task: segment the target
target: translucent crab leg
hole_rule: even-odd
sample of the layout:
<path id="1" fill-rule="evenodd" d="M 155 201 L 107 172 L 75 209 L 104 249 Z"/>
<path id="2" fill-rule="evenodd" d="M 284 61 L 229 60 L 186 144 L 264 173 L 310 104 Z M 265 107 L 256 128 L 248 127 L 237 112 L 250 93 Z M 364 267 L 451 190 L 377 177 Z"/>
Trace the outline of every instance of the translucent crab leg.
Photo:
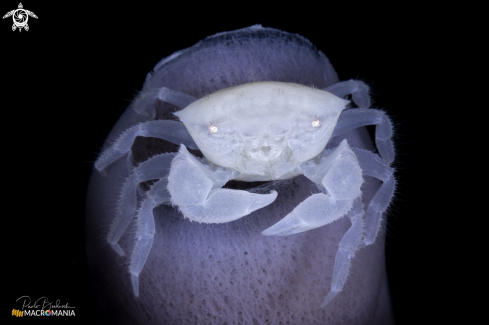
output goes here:
<path id="1" fill-rule="evenodd" d="M 107 237 L 107 241 L 119 255 L 123 256 L 124 253 L 118 242 L 122 235 L 125 231 L 136 214 L 137 204 L 137 186 L 142 182 L 155 179 L 159 179 L 167 175 L 169 171 L 172 159 L 175 157 L 175 153 L 165 153 L 153 157 L 142 163 L 133 169 L 133 171 L 124 184 L 119 201 L 117 205 L 117 214 L 114 219 Z"/>
<path id="2" fill-rule="evenodd" d="M 374 109 L 352 109 L 348 110 L 345 110 L 341 113 L 334 131 L 333 132 L 332 137 L 337 136 L 362 126 L 371 125 L 376 125 L 375 140 L 376 146 L 383 159 L 389 164 L 393 162 L 395 155 L 395 153 L 391 137 L 393 132 L 390 120 L 383 111 Z"/>
<path id="3" fill-rule="evenodd" d="M 154 184 L 148 192 L 137 213 L 137 224 L 136 241 L 134 249 L 132 253 L 129 271 L 130 271 L 133 290 L 135 296 L 139 296 L 139 275 L 144 266 L 152 247 L 155 231 L 155 224 L 153 210 L 156 206 L 168 201 L 169 197 L 167 189 L 168 183 L 167 178 L 160 180 Z"/>
<path id="4" fill-rule="evenodd" d="M 135 111 L 141 115 L 146 116 L 153 118 L 155 117 L 155 104 L 157 99 L 167 102 L 176 106 L 183 109 L 191 103 L 198 99 L 186 93 L 177 91 L 164 87 L 162 88 L 146 92 L 140 93 L 134 102 L 133 107 L 134 111 Z"/>
<path id="5" fill-rule="evenodd" d="M 340 82 L 332 85 L 323 89 L 341 98 L 343 98 L 350 94 L 352 95 L 352 99 L 359 108 L 368 108 L 370 105 L 370 98 L 368 94 L 369 88 L 366 84 L 360 81 L 356 80 L 347 80 L 349 81 Z"/>
<path id="6" fill-rule="evenodd" d="M 168 120 L 157 120 L 140 123 L 131 127 L 121 134 L 121 136 L 115 141 L 113 145 L 103 152 L 97 160 L 95 164 L 95 168 L 100 171 L 104 170 L 109 165 L 129 152 L 136 137 L 139 136 L 160 138 L 175 143 L 182 144 L 191 149 L 199 149 L 191 137 L 184 125 L 180 122 Z"/>
<path id="7" fill-rule="evenodd" d="M 357 198 L 354 203 L 351 211 L 347 214 L 351 221 L 352 225 L 342 238 L 339 244 L 339 248 L 336 254 L 332 280 L 331 289 L 322 304 L 320 308 L 325 308 L 338 293 L 342 291 L 343 287 L 346 282 L 349 272 L 352 260 L 361 243 L 364 227 L 364 210 L 361 198 Z"/>
<path id="8" fill-rule="evenodd" d="M 394 194 L 396 183 L 393 174 L 395 170 L 377 155 L 365 150 L 353 148 L 353 152 L 357 155 L 358 161 L 362 170 L 364 175 L 372 176 L 382 181 L 383 183 L 372 199 L 367 209 L 365 220 L 366 225 L 364 243 L 368 245 L 372 244 L 375 240 L 381 226 L 382 216 L 383 212 L 385 212 Z"/>

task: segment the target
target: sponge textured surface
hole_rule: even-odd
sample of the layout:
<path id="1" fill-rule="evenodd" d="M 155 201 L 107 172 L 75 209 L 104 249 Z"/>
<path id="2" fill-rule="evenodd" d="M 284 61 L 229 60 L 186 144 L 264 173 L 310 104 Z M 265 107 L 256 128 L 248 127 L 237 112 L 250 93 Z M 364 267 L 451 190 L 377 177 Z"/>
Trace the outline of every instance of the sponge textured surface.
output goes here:
<path id="1" fill-rule="evenodd" d="M 189 93 L 199 98 L 206 94 L 228 87 L 256 81 L 274 81 L 291 82 L 308 85 L 314 85 L 319 88 L 323 88 L 338 81 L 337 75 L 326 56 L 320 52 L 306 39 L 301 36 L 287 33 L 269 28 L 251 27 L 237 31 L 222 33 L 209 37 L 190 48 L 176 53 L 157 64 L 152 75 L 147 78 L 143 91 L 164 86 Z"/>
<path id="2" fill-rule="evenodd" d="M 343 290 L 325 310 L 317 309 L 330 289 L 333 265 L 339 241 L 350 226 L 348 218 L 343 218 L 325 227 L 287 237 L 262 237 L 261 232 L 282 218 L 307 197 L 318 191 L 312 182 L 301 176 L 287 181 L 272 183 L 269 187 L 277 190 L 279 195 L 273 204 L 234 222 L 212 225 L 195 223 L 185 220 L 173 207 L 161 206 L 155 209 L 156 233 L 153 247 L 140 277 L 140 298 L 133 297 L 127 269 L 128 259 L 117 255 L 105 241 L 108 228 L 115 212 L 115 205 L 120 189 L 128 173 L 125 158 L 107 168 L 106 178 L 95 171 L 89 184 L 87 207 L 87 251 L 97 299 L 106 319 L 100 319 L 100 323 L 129 324 L 388 324 L 392 321 L 385 271 L 383 233 L 372 246 L 361 249 L 354 260 L 348 281 Z M 160 62 L 146 80 L 142 92 L 163 86 L 188 93 L 198 98 L 216 90 L 253 81 L 269 80 L 299 83 L 323 88 L 339 81 L 336 74 L 326 57 L 304 38 L 273 29 L 253 27 L 243 30 L 215 35 Z M 138 138 L 133 147 L 135 161 L 141 161 L 161 152 L 175 151 L 177 147 L 162 140 Z M 143 120 L 129 107 L 112 131 L 105 146 L 126 128 Z M 365 129 L 346 135 L 352 147 L 372 148 Z M 156 105 L 157 118 L 171 118 L 176 107 L 159 101 Z M 134 228 L 130 227 L 121 240 L 121 247 L 130 253 L 134 240 Z M 366 178 L 363 201 L 367 203 L 380 184 Z M 336 146 L 341 139 L 332 139 L 330 146 Z"/>

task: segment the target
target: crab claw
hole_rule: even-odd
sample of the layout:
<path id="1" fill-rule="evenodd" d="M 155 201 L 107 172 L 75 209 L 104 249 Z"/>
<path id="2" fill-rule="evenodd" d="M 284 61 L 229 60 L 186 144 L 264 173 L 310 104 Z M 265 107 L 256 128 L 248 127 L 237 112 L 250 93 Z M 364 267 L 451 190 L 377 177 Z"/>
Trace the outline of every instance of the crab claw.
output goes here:
<path id="1" fill-rule="evenodd" d="M 183 206 L 179 206 L 185 217 L 193 221 L 205 223 L 224 223 L 236 220 L 266 206 L 273 202 L 277 196 L 277 191 L 272 191 L 268 194 L 255 194 L 244 191 L 225 189 L 216 189 L 211 191 L 207 199 L 199 205 Z"/>
<path id="2" fill-rule="evenodd" d="M 233 171 L 230 169 L 221 168 L 214 171 L 207 165 L 202 164 L 198 159 L 188 152 L 186 148 L 182 145 L 178 153 L 172 162 L 168 179 L 168 190 L 170 194 L 172 204 L 178 206 L 183 215 L 190 220 L 205 223 L 224 223 L 236 220 L 270 204 L 277 198 L 277 191 L 272 191 L 268 194 L 259 194 L 251 193 L 246 191 L 221 188 L 228 180 L 232 179 Z"/>
<path id="3" fill-rule="evenodd" d="M 352 200 L 337 200 L 322 193 L 314 194 L 300 204 L 288 215 L 274 225 L 264 230 L 261 234 L 266 236 L 270 236 L 274 235 L 279 236 L 286 236 L 302 232 L 320 227 L 330 223 L 338 219 L 347 213 L 352 208 Z"/>

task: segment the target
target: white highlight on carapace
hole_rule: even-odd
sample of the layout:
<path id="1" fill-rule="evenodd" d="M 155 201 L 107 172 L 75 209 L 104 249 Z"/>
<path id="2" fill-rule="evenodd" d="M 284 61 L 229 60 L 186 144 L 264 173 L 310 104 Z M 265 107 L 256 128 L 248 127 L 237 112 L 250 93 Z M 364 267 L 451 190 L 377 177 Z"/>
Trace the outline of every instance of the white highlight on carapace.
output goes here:
<path id="1" fill-rule="evenodd" d="M 318 117 L 316 120 L 312 122 L 312 126 L 315 128 L 317 128 L 321 125 L 321 121 Z"/>
<path id="2" fill-rule="evenodd" d="M 209 132 L 213 133 L 217 133 L 218 129 L 218 128 L 211 123 L 208 128 Z"/>

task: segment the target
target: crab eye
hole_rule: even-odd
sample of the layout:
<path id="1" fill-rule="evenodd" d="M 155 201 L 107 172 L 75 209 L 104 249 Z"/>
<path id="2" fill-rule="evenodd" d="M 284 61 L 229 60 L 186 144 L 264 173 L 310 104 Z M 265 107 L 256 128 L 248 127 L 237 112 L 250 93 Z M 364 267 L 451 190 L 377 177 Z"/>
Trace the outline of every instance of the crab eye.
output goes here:
<path id="1" fill-rule="evenodd" d="M 218 129 L 218 128 L 211 123 L 208 128 L 209 132 L 213 133 L 217 133 Z"/>
<path id="2" fill-rule="evenodd" d="M 316 120 L 312 122 L 312 126 L 315 128 L 317 128 L 321 125 L 321 121 L 318 117 Z"/>

